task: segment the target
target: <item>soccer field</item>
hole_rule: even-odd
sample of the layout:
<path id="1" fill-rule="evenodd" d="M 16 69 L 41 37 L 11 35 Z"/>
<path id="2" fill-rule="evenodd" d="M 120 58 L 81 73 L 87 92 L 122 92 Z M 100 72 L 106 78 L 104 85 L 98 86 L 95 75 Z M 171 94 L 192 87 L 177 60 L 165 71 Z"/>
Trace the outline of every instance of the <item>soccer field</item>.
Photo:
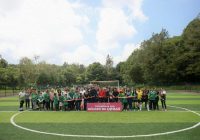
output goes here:
<path id="1" fill-rule="evenodd" d="M 73 111 L 69 112 L 64 112 L 60 111 L 58 112 L 30 111 L 18 112 L 18 102 L 17 97 L 10 97 L 0 98 L 0 140 L 32 140 L 36 139 L 60 140 L 68 139 L 66 140 L 83 139 L 87 140 L 90 139 L 117 139 L 154 140 L 180 140 L 196 140 L 200 139 L 200 125 L 197 124 L 200 122 L 200 94 L 183 92 L 176 92 L 172 91 L 168 92 L 167 99 L 168 111 L 151 111 L 147 112 L 146 110 L 142 111 L 110 112 L 87 112 L 81 111 L 77 112 Z"/>

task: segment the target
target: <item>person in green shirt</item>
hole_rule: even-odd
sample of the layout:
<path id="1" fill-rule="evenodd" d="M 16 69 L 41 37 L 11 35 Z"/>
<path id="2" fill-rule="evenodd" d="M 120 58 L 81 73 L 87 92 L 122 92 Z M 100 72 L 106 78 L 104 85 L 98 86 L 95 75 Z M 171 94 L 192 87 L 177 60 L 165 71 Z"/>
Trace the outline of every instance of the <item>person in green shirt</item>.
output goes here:
<path id="1" fill-rule="evenodd" d="M 34 111 L 37 107 L 37 102 L 38 96 L 36 92 L 36 89 L 32 89 L 31 94 L 32 110 L 33 109 Z"/>
<path id="2" fill-rule="evenodd" d="M 65 111 L 68 110 L 68 101 L 66 101 L 70 99 L 68 98 L 67 94 L 68 93 L 64 94 L 64 99 L 63 108 Z"/>
<path id="3" fill-rule="evenodd" d="M 59 101 L 57 96 L 55 92 L 54 95 L 53 99 L 54 103 L 53 101 L 54 105 L 54 110 L 57 111 L 59 110 Z"/>
<path id="4" fill-rule="evenodd" d="M 119 98 L 123 106 L 123 110 L 127 111 L 128 102 L 127 101 L 127 97 L 124 91 L 120 91 Z"/>
<path id="5" fill-rule="evenodd" d="M 40 92 L 37 100 L 38 100 L 39 110 L 41 111 L 43 107 L 43 104 L 44 98 L 42 94 L 42 92 Z"/>
<path id="6" fill-rule="evenodd" d="M 64 97 L 65 96 L 61 95 L 61 93 L 58 94 L 59 98 L 59 110 L 61 110 L 62 112 L 63 108 L 64 101 Z"/>
<path id="7" fill-rule="evenodd" d="M 155 90 L 150 90 L 149 93 L 149 98 L 148 96 L 149 102 L 149 109 L 151 110 L 155 110 L 156 108 L 155 100 L 157 95 Z"/>
<path id="8" fill-rule="evenodd" d="M 75 103 L 75 105 L 76 111 L 80 111 L 81 110 L 80 106 L 81 102 L 80 94 L 78 90 L 77 89 L 74 95 Z"/>
<path id="9" fill-rule="evenodd" d="M 74 89 L 71 89 L 69 93 L 68 94 L 69 102 L 68 100 L 69 105 L 69 109 L 72 110 L 74 109 L 74 96 L 75 92 L 74 94 Z"/>
<path id="10" fill-rule="evenodd" d="M 46 110 L 50 110 L 50 98 L 49 91 L 47 89 L 46 91 L 43 96 L 44 96 L 44 102 L 45 108 Z"/>

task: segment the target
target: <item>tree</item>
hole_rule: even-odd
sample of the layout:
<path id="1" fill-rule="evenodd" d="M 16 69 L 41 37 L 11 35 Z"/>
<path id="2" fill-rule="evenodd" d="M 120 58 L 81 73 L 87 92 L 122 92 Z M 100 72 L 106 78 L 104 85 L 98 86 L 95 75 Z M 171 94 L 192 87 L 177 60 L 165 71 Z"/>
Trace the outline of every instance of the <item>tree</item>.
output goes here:
<path id="1" fill-rule="evenodd" d="M 8 66 L 8 62 L 3 58 L 2 57 L 0 54 L 0 68 L 6 68 Z"/>
<path id="2" fill-rule="evenodd" d="M 19 65 L 20 71 L 20 75 L 21 79 L 24 79 L 24 83 L 27 85 L 29 84 L 33 84 L 35 83 L 37 78 L 36 75 L 36 71 L 35 66 L 32 61 L 32 60 L 26 57 L 22 58 L 21 57 Z"/>
<path id="3" fill-rule="evenodd" d="M 106 58 L 106 64 L 105 65 L 107 69 L 111 69 L 113 66 L 113 61 L 112 57 L 108 54 Z"/>
<path id="4" fill-rule="evenodd" d="M 105 80 L 106 76 L 106 71 L 104 67 L 99 63 L 97 62 L 93 62 L 95 63 L 90 64 L 87 69 L 86 74 L 86 78 L 87 76 L 88 81 L 99 80 Z"/>

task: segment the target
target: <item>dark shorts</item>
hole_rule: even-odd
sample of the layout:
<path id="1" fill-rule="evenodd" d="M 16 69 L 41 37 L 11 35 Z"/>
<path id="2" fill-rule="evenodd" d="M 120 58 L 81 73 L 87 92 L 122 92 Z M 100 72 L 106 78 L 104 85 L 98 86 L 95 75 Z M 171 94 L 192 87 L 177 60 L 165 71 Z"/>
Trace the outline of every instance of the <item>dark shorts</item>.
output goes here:
<path id="1" fill-rule="evenodd" d="M 141 103 L 142 101 L 142 99 L 138 99 L 138 103 Z"/>

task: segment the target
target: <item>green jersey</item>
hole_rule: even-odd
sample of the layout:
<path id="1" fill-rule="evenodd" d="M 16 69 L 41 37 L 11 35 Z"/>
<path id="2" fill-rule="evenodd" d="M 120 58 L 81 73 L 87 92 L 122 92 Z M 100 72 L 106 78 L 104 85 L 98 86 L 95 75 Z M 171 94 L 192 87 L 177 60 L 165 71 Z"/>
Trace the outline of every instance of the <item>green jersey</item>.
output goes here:
<path id="1" fill-rule="evenodd" d="M 67 100 L 69 100 L 69 99 L 65 94 L 64 99 L 64 106 L 67 106 L 68 104 Z"/>
<path id="2" fill-rule="evenodd" d="M 69 97 L 70 99 L 74 99 L 74 92 L 69 92 Z"/>
<path id="3" fill-rule="evenodd" d="M 120 93 L 119 96 L 120 98 L 121 96 L 120 101 L 123 103 L 127 103 L 127 99 L 125 93 Z"/>
<path id="4" fill-rule="evenodd" d="M 45 102 L 49 102 L 50 100 L 50 96 L 47 92 L 46 94 L 45 92 L 44 97 Z"/>
<path id="5" fill-rule="evenodd" d="M 62 96 L 59 96 L 59 101 L 63 103 L 64 103 L 64 96 L 60 95 Z"/>
<path id="6" fill-rule="evenodd" d="M 58 97 L 56 96 L 54 96 L 53 100 L 55 105 L 59 104 L 58 103 Z"/>
<path id="7" fill-rule="evenodd" d="M 155 99 L 157 95 L 156 96 L 156 91 L 150 91 L 149 95 L 148 99 L 149 97 L 149 100 L 155 100 Z"/>
<path id="8" fill-rule="evenodd" d="M 43 99 L 43 95 L 39 95 L 38 98 L 38 100 L 40 103 L 43 102 L 44 98 Z"/>
<path id="9" fill-rule="evenodd" d="M 33 102 L 37 101 L 38 97 L 39 96 L 35 93 L 32 93 L 31 96 L 31 98 Z"/>
<path id="10" fill-rule="evenodd" d="M 74 95 L 74 99 L 80 99 L 80 94 L 79 93 L 75 93 Z"/>

